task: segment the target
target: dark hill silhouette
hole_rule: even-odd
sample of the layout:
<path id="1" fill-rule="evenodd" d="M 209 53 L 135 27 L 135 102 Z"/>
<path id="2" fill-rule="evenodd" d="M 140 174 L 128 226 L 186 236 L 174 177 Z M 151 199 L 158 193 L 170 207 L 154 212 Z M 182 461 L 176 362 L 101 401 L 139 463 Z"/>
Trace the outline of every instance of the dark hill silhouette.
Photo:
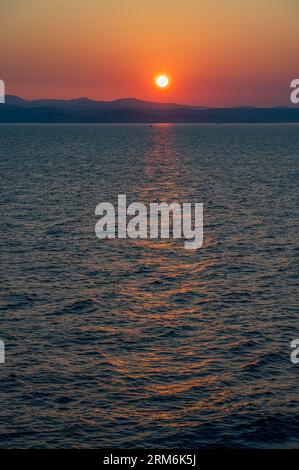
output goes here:
<path id="1" fill-rule="evenodd" d="M 5 104 L 0 104 L 0 122 L 5 123 L 112 123 L 157 123 L 161 122 L 180 123 L 279 123 L 299 123 L 299 107 L 286 107 L 260 108 L 248 106 L 227 108 L 216 108 L 200 107 L 170 103 L 158 103 L 131 98 L 121 99 L 113 101 L 95 101 L 84 97 L 70 100 L 55 99 L 25 100 L 16 96 L 7 95 Z"/>

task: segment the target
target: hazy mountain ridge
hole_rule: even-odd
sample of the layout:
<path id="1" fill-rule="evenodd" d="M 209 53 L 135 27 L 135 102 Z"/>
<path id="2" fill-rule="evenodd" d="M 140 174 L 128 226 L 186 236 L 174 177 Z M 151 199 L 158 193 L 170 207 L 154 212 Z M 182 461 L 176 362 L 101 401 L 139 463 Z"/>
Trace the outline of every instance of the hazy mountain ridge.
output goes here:
<path id="1" fill-rule="evenodd" d="M 198 106 L 184 105 L 173 103 L 169 103 L 155 102 L 137 99 L 138 98 L 122 98 L 110 101 L 100 101 L 94 100 L 84 97 L 69 99 L 46 99 L 28 100 L 12 95 L 6 95 L 6 105 L 18 105 L 32 107 L 38 107 L 42 106 L 49 107 L 53 107 L 61 109 L 88 109 L 92 110 L 97 109 L 97 110 L 120 109 L 171 109 L 184 107 L 190 109 L 205 109 L 205 107 Z"/>

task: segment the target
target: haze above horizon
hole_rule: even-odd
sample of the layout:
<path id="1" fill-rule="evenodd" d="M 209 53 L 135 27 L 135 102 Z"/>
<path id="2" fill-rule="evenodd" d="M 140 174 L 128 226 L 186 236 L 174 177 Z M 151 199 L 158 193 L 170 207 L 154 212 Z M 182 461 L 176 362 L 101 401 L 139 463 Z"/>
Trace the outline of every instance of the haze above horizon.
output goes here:
<path id="1" fill-rule="evenodd" d="M 92 100 L 109 101 L 117 99 L 121 96 L 136 96 L 142 100 L 164 103 L 183 103 L 187 105 L 216 107 L 245 106 L 274 106 L 289 105 L 289 84 L 298 71 L 295 64 L 299 39 L 297 20 L 299 13 L 299 2 L 292 0 L 272 0 L 271 6 L 267 0 L 214 0 L 210 2 L 189 0 L 187 5 L 177 0 L 166 0 L 162 3 L 156 0 L 147 3 L 136 0 L 88 0 L 75 0 L 62 6 L 60 0 L 27 0 L 21 3 L 4 0 L 1 9 L 2 22 L 0 33 L 0 42 L 2 46 L 0 77 L 5 81 L 7 93 L 31 99 L 71 99 L 75 96 L 89 96 Z M 159 74 L 166 74 L 170 79 L 169 87 L 161 88 L 155 86 L 154 79 Z"/>

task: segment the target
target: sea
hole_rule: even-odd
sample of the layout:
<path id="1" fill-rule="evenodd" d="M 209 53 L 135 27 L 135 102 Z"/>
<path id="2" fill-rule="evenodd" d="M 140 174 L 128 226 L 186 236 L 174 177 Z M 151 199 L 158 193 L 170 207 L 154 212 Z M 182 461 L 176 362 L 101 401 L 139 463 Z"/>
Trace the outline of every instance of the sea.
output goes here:
<path id="1" fill-rule="evenodd" d="M 299 124 L 229 124 L 77 125 L 0 124 L 0 193 L 1 215 L 0 234 L 1 272 L 0 339 L 5 343 L 5 364 L 0 364 L 0 448 L 288 448 L 299 447 L 299 365 L 291 361 L 291 342 L 299 336 L 298 288 L 298 188 Z M 128 202 L 199 202 L 204 206 L 203 246 L 195 250 L 186 250 L 182 239 L 98 239 L 95 234 L 95 207 L 102 202 L 117 204 L 117 195 L 126 195 Z"/>

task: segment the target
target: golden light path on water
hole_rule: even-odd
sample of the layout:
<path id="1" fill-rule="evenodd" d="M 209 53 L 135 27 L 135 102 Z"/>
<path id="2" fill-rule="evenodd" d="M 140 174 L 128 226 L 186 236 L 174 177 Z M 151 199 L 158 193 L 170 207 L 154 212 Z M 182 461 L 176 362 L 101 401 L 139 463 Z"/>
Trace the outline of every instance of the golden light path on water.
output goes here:
<path id="1" fill-rule="evenodd" d="M 212 298 L 205 279 L 205 269 L 215 264 L 214 260 L 201 259 L 199 254 L 194 260 L 194 252 L 185 250 L 181 242 L 170 240 L 145 240 L 129 241 L 139 252 L 138 267 L 144 274 L 140 277 L 125 279 L 117 285 L 117 291 L 123 300 L 125 307 L 124 315 L 128 317 L 132 323 L 134 341 L 140 345 L 134 353 L 119 357 L 106 356 L 106 359 L 119 374 L 134 382 L 147 377 L 146 384 L 139 395 L 138 389 L 132 392 L 136 400 L 153 400 L 161 398 L 187 394 L 186 400 L 172 410 L 167 407 L 158 410 L 153 403 L 150 407 L 140 405 L 129 408 L 118 407 L 114 411 L 118 419 L 126 416 L 128 412 L 145 424 L 158 420 L 172 427 L 186 426 L 185 420 L 189 413 L 209 408 L 216 410 L 228 396 L 228 392 L 220 391 L 200 400 L 191 392 L 201 388 L 206 389 L 213 384 L 217 385 L 218 375 L 205 375 L 205 368 L 212 362 L 211 358 L 206 359 L 200 347 L 200 337 L 197 344 L 190 343 L 189 336 L 193 321 L 201 321 L 205 332 L 205 343 L 214 341 L 215 329 L 205 323 L 205 309 L 186 300 L 192 295 L 201 296 L 207 304 Z M 188 191 L 188 176 L 182 167 L 181 156 L 174 145 L 171 125 L 162 124 L 152 127 L 151 145 L 144 157 L 144 172 L 138 192 L 138 199 L 146 204 L 157 201 L 176 202 L 187 201 L 195 195 Z M 145 338 L 147 329 L 162 330 L 161 343 L 147 344 Z M 183 327 L 184 337 L 177 341 L 169 341 L 169 347 L 165 347 L 164 335 L 171 334 Z M 214 241 L 208 237 L 204 241 L 206 247 Z M 197 420 L 191 421 L 187 425 L 197 426 Z M 181 303 L 175 300 L 180 297 L 187 299 Z M 225 372 L 220 375 L 223 381 Z M 207 336 L 206 330 L 211 330 Z"/>

